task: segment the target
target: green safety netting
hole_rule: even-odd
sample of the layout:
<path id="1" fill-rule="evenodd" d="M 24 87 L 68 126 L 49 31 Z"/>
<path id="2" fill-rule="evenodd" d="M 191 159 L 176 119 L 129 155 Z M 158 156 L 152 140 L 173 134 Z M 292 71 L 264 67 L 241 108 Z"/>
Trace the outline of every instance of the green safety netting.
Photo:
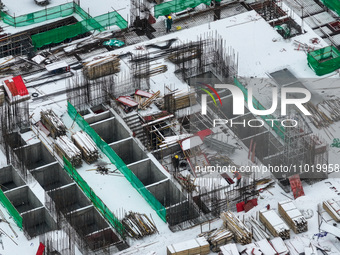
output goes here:
<path id="1" fill-rule="evenodd" d="M 279 121 L 275 120 L 274 122 L 273 119 L 277 119 L 272 115 L 268 114 L 270 115 L 262 115 L 260 116 L 274 131 L 280 138 L 284 140 L 284 135 L 285 131 L 283 126 L 281 126 Z M 235 85 L 241 89 L 244 95 L 245 101 L 248 102 L 248 92 L 246 88 L 235 78 L 234 81 Z M 262 110 L 266 110 L 257 99 L 253 97 L 253 105 L 255 109 Z"/>
<path id="2" fill-rule="evenodd" d="M 18 27 L 30 25 L 48 20 L 55 19 L 68 16 L 76 13 L 84 19 L 90 18 L 90 15 L 87 13 L 80 7 L 75 3 L 68 3 L 49 8 L 39 11 L 20 16 L 14 17 L 0 10 L 0 15 L 5 23 L 12 26 Z"/>
<path id="3" fill-rule="evenodd" d="M 321 0 L 325 6 L 332 10 L 334 10 L 339 16 L 340 14 L 340 1 L 338 0 Z"/>
<path id="4" fill-rule="evenodd" d="M 313 51 L 312 51 L 307 54 L 307 58 L 308 64 L 315 72 L 318 76 L 324 75 L 332 72 L 340 68 L 340 53 L 338 49 L 337 49 L 333 46 L 327 46 L 327 47 Z"/>
<path id="5" fill-rule="evenodd" d="M 16 223 L 21 230 L 22 228 L 22 218 L 18 211 L 16 209 L 11 202 L 10 202 L 1 189 L 0 190 L 0 201 L 1 203 L 6 209 Z"/>
<path id="6" fill-rule="evenodd" d="M 37 49 L 45 45 L 48 45 L 52 43 L 59 43 L 67 39 L 72 38 L 90 31 L 96 30 L 100 31 L 104 31 L 107 26 L 117 25 L 121 29 L 127 28 L 127 21 L 123 19 L 119 13 L 115 12 L 109 12 L 111 13 L 104 14 L 93 18 L 89 18 L 71 25 L 61 27 L 54 29 L 41 33 L 34 35 L 31 37 L 33 44 Z"/>
<path id="7" fill-rule="evenodd" d="M 126 238 L 124 226 L 122 224 L 116 217 L 103 202 L 94 192 L 86 182 L 79 174 L 69 161 L 64 157 L 63 156 L 64 164 L 64 168 L 80 187 L 98 210 L 104 217 L 121 236 L 124 240 Z"/>
<path id="8" fill-rule="evenodd" d="M 332 144 L 329 146 L 333 147 L 340 148 L 340 139 L 338 138 L 334 138 Z"/>
<path id="9" fill-rule="evenodd" d="M 168 15 L 172 13 L 176 13 L 184 10 L 188 8 L 193 8 L 203 3 L 207 5 L 211 5 L 211 0 L 175 0 L 167 2 L 166 2 L 159 4 L 154 7 L 154 14 L 156 18 L 157 18 L 162 15 Z"/>
<path id="10" fill-rule="evenodd" d="M 107 143 L 97 134 L 76 110 L 73 105 L 68 102 L 68 113 L 71 118 L 91 137 L 96 144 L 103 152 L 109 159 L 125 177 L 131 184 L 143 197 L 156 212 L 163 221 L 166 222 L 166 210 L 164 206 L 156 199 L 144 185 L 136 176 L 126 165 L 123 161 Z"/>

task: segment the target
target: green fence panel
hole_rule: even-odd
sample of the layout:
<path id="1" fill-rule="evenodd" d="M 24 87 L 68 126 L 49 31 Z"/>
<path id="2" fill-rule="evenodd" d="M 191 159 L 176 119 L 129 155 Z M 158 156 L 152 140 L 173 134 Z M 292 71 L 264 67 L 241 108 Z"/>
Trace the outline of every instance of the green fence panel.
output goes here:
<path id="1" fill-rule="evenodd" d="M 71 25 L 61 27 L 47 31 L 42 33 L 36 34 L 31 37 L 33 44 L 37 49 L 43 46 L 48 45 L 52 43 L 59 43 L 63 41 L 94 30 L 100 31 L 104 31 L 107 26 L 117 25 L 121 29 L 125 29 L 128 25 L 127 21 L 122 18 L 121 15 L 116 12 L 109 12 L 111 13 L 104 14 L 93 18 L 91 17 L 84 20 Z"/>
<path id="2" fill-rule="evenodd" d="M 184 10 L 188 8 L 193 8 L 203 3 L 207 5 L 211 5 L 211 0 L 175 0 L 167 2 L 166 2 L 156 5 L 154 8 L 155 17 L 157 18 L 160 16 L 164 15 L 168 15 L 172 13 L 176 13 Z"/>
<path id="3" fill-rule="evenodd" d="M 276 119 L 274 116 L 270 115 L 261 115 L 260 117 L 269 125 L 280 138 L 284 140 L 284 135 L 285 131 L 284 127 L 281 126 L 279 121 L 270 121 L 266 119 Z M 235 85 L 241 89 L 244 95 L 244 98 L 247 103 L 248 101 L 248 92 L 246 88 L 235 78 L 234 81 Z M 253 97 L 253 105 L 255 109 L 261 110 L 265 110 L 265 109 L 262 105 L 257 99 Z"/>
<path id="4" fill-rule="evenodd" d="M 128 168 L 124 162 L 116 153 L 89 125 L 76 110 L 73 105 L 68 102 L 68 112 L 70 117 L 75 120 L 78 125 L 91 137 L 96 144 L 109 159 L 111 163 L 115 165 L 118 169 L 130 183 L 142 196 L 156 212 L 163 221 L 166 222 L 166 210 L 164 206 L 153 196 L 149 190 L 147 190 L 143 184 L 132 171 Z"/>
<path id="5" fill-rule="evenodd" d="M 327 46 L 327 47 L 320 49 L 314 51 L 308 52 L 307 57 L 308 65 L 309 65 L 311 69 L 313 69 L 316 74 L 320 76 L 331 73 L 332 72 L 340 68 L 340 53 L 338 49 L 333 46 Z"/>
<path id="6" fill-rule="evenodd" d="M 83 10 L 75 3 L 68 3 L 49 8 L 46 8 L 43 10 L 27 14 L 14 17 L 0 10 L 0 15 L 3 19 L 4 23 L 12 26 L 19 27 L 30 25 L 37 23 L 43 22 L 48 20 L 55 19 L 72 15 L 75 11 L 77 13 L 82 17 L 88 17 L 88 14 Z"/>
<path id="7" fill-rule="evenodd" d="M 109 209 L 104 203 L 95 193 L 92 189 L 87 183 L 79 174 L 76 170 L 66 158 L 65 157 L 63 158 L 64 162 L 64 168 L 75 181 L 83 191 L 88 198 L 90 199 L 93 204 L 104 217 L 121 236 L 124 240 L 126 237 L 125 229 L 122 224 L 117 218 Z"/>
<path id="8" fill-rule="evenodd" d="M 325 6 L 334 11 L 339 15 L 340 15 L 340 1 L 338 0 L 321 0 Z"/>
<path id="9" fill-rule="evenodd" d="M 16 223 L 21 230 L 22 228 L 22 218 L 18 211 L 16 209 L 13 205 L 5 195 L 1 189 L 0 190 L 0 201 L 1 203 L 6 209 Z"/>

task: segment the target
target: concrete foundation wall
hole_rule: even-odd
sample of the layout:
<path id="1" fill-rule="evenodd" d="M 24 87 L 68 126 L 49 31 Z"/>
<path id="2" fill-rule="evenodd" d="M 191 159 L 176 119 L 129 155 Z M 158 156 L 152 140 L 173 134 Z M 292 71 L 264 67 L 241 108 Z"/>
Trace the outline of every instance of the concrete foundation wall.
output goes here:
<path id="1" fill-rule="evenodd" d="M 146 187 L 155 197 L 163 206 L 168 207 L 186 200 L 185 196 L 181 193 L 179 189 L 169 180 L 165 181 L 157 184 L 148 186 Z"/>
<path id="2" fill-rule="evenodd" d="M 218 105 L 218 106 L 225 116 L 229 119 L 233 118 L 238 117 L 238 115 L 234 115 L 233 112 L 233 99 L 231 95 L 221 98 L 222 103 L 222 107 L 221 105 Z M 212 101 L 208 102 L 208 106 L 212 109 L 214 109 L 214 102 L 210 102 Z M 245 114 L 249 112 L 249 111 L 245 106 L 244 108 L 244 112 Z"/>
<path id="3" fill-rule="evenodd" d="M 157 160 L 159 160 L 169 155 L 173 155 L 179 151 L 181 151 L 181 148 L 179 144 L 177 142 L 176 144 L 170 145 L 161 149 L 157 150 L 152 153 Z"/>
<path id="4" fill-rule="evenodd" d="M 106 120 L 94 123 L 90 125 L 107 144 L 111 143 L 130 137 L 130 136 L 127 130 L 113 117 L 110 118 Z"/>
<path id="5" fill-rule="evenodd" d="M 109 226 L 106 222 L 99 214 L 92 205 L 91 207 L 87 207 L 68 214 L 66 217 L 74 228 L 81 236 L 85 236 L 100 230 L 104 229 L 109 228 Z"/>
<path id="6" fill-rule="evenodd" d="M 93 124 L 93 123 L 97 122 L 113 117 L 113 114 L 108 110 L 103 112 L 102 113 L 86 115 L 84 117 L 85 121 L 89 124 Z"/>
<path id="7" fill-rule="evenodd" d="M 0 186 L 1 188 L 4 192 L 8 190 L 16 188 L 22 186 L 26 185 L 25 184 L 24 180 L 23 180 L 11 165 L 0 169 Z"/>
<path id="8" fill-rule="evenodd" d="M 56 206 L 56 208 L 65 214 L 66 213 L 88 206 L 92 204 L 88 198 L 83 193 L 78 187 L 76 184 L 74 184 L 54 190 L 48 192 L 48 194 L 54 202 Z"/>
<path id="9" fill-rule="evenodd" d="M 23 213 L 39 207 L 42 207 L 43 205 L 30 189 L 29 190 L 28 186 L 24 186 L 16 189 L 10 190 L 6 192 L 5 193 L 5 194 L 19 213 Z"/>
<path id="10" fill-rule="evenodd" d="M 109 144 L 110 146 L 117 154 L 127 165 L 140 160 L 147 158 L 145 152 L 141 149 L 133 138 L 131 138 L 111 144 Z"/>
<path id="11" fill-rule="evenodd" d="M 167 178 L 157 167 L 150 159 L 141 161 L 128 165 L 128 166 L 131 170 L 137 177 L 145 186 L 158 182 Z"/>
<path id="12" fill-rule="evenodd" d="M 12 132 L 14 133 L 7 134 L 7 136 L 6 138 L 9 144 L 13 149 L 16 148 L 23 146 L 27 144 L 22 138 L 20 134 L 17 132 Z"/>
<path id="13" fill-rule="evenodd" d="M 47 232 L 52 231 L 57 229 L 57 225 L 56 223 L 51 216 L 44 207 L 42 207 L 22 214 L 23 220 L 23 224 L 24 230 L 28 233 L 30 237 L 34 237 L 43 234 Z"/>
<path id="14" fill-rule="evenodd" d="M 260 134 L 261 133 L 268 131 L 264 126 L 260 127 L 249 127 L 248 125 L 248 121 L 254 119 L 256 119 L 254 115 L 250 114 L 242 116 L 240 116 L 233 119 L 233 123 L 243 123 L 245 120 L 245 128 L 243 124 L 237 124 L 232 126 L 231 128 L 240 139 L 242 139 Z M 261 125 L 261 122 L 257 121 L 252 121 L 249 125 L 257 126 Z"/>
<path id="15" fill-rule="evenodd" d="M 25 146 L 14 150 L 18 157 L 26 166 L 29 170 L 31 170 L 56 161 L 55 159 L 44 146 L 41 142 L 34 144 Z"/>
<path id="16" fill-rule="evenodd" d="M 31 172 L 34 177 L 44 189 L 45 190 L 47 191 L 58 188 L 71 183 L 73 182 L 72 180 L 57 162 L 54 163 L 40 168 L 32 171 Z"/>

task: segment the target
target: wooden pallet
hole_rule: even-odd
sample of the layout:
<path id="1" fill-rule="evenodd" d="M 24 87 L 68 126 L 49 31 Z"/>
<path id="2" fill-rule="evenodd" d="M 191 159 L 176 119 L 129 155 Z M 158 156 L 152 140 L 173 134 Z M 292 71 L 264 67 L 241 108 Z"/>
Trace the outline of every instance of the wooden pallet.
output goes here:
<path id="1" fill-rule="evenodd" d="M 333 199 L 331 199 L 323 202 L 323 207 L 327 212 L 336 222 L 340 222 L 340 201 L 337 201 Z"/>

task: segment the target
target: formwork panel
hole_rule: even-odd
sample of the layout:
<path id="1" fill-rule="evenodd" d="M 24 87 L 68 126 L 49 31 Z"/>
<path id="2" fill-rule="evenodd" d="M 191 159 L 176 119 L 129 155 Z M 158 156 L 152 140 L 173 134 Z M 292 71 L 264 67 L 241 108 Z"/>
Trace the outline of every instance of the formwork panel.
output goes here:
<path id="1" fill-rule="evenodd" d="M 43 206 L 42 204 L 32 191 L 27 187 L 29 186 L 24 186 L 19 188 L 5 192 L 5 194 L 10 201 L 20 214 L 31 210 Z"/>
<path id="2" fill-rule="evenodd" d="M 76 184 L 68 186 L 62 188 L 50 191 L 48 194 L 54 202 L 57 210 L 59 210 L 64 213 L 66 213 L 88 206 L 92 204 L 89 200 L 78 187 Z"/>
<path id="3" fill-rule="evenodd" d="M 131 163 L 139 161 L 146 158 L 146 154 L 145 153 L 132 138 L 131 138 L 112 144 L 110 144 L 110 146 L 124 162 L 126 164 L 131 164 Z"/>
<path id="4" fill-rule="evenodd" d="M 34 170 L 31 172 L 32 174 L 42 187 L 44 190 L 49 191 L 63 186 L 72 183 L 72 180 L 56 161 L 56 163 L 51 165 L 50 165 Z"/>
<path id="5" fill-rule="evenodd" d="M 14 150 L 20 160 L 25 163 L 26 167 L 30 170 L 49 164 L 56 161 L 55 159 L 50 153 L 43 145 L 41 142 L 25 146 Z"/>
<path id="6" fill-rule="evenodd" d="M 107 144 L 112 143 L 130 137 L 129 133 L 128 132 L 116 118 L 112 117 L 112 118 L 92 124 L 90 125 Z"/>
<path id="7" fill-rule="evenodd" d="M 109 226 L 106 222 L 95 209 L 94 207 L 89 207 L 69 213 L 66 217 L 70 223 L 74 228 L 81 236 L 85 236 L 90 234 L 104 229 L 109 228 Z"/>
<path id="8" fill-rule="evenodd" d="M 86 237 L 87 242 L 91 250 L 95 250 L 114 244 L 120 241 L 116 234 L 110 229 L 108 228 L 109 229 L 104 229 L 104 230 L 89 234 Z"/>
<path id="9" fill-rule="evenodd" d="M 12 165 L 5 167 L 0 169 L 0 185 L 1 189 L 5 192 L 5 191 L 9 190 L 22 186 L 26 185 L 25 184 L 24 180 L 20 177 L 13 167 Z"/>
<path id="10" fill-rule="evenodd" d="M 165 207 L 171 206 L 186 200 L 185 196 L 181 193 L 179 189 L 170 181 L 169 180 L 153 185 L 145 187 L 155 196 L 155 198 Z"/>
<path id="11" fill-rule="evenodd" d="M 147 160 L 139 162 L 129 165 L 128 166 L 130 169 L 144 185 L 145 186 L 161 181 L 167 178 L 158 168 L 151 160 Z"/>
<path id="12" fill-rule="evenodd" d="M 57 229 L 57 225 L 56 223 L 51 216 L 44 207 L 42 207 L 35 210 L 30 211 L 23 214 L 22 213 L 23 220 L 23 224 L 24 230 L 28 233 L 31 238 Z"/>

